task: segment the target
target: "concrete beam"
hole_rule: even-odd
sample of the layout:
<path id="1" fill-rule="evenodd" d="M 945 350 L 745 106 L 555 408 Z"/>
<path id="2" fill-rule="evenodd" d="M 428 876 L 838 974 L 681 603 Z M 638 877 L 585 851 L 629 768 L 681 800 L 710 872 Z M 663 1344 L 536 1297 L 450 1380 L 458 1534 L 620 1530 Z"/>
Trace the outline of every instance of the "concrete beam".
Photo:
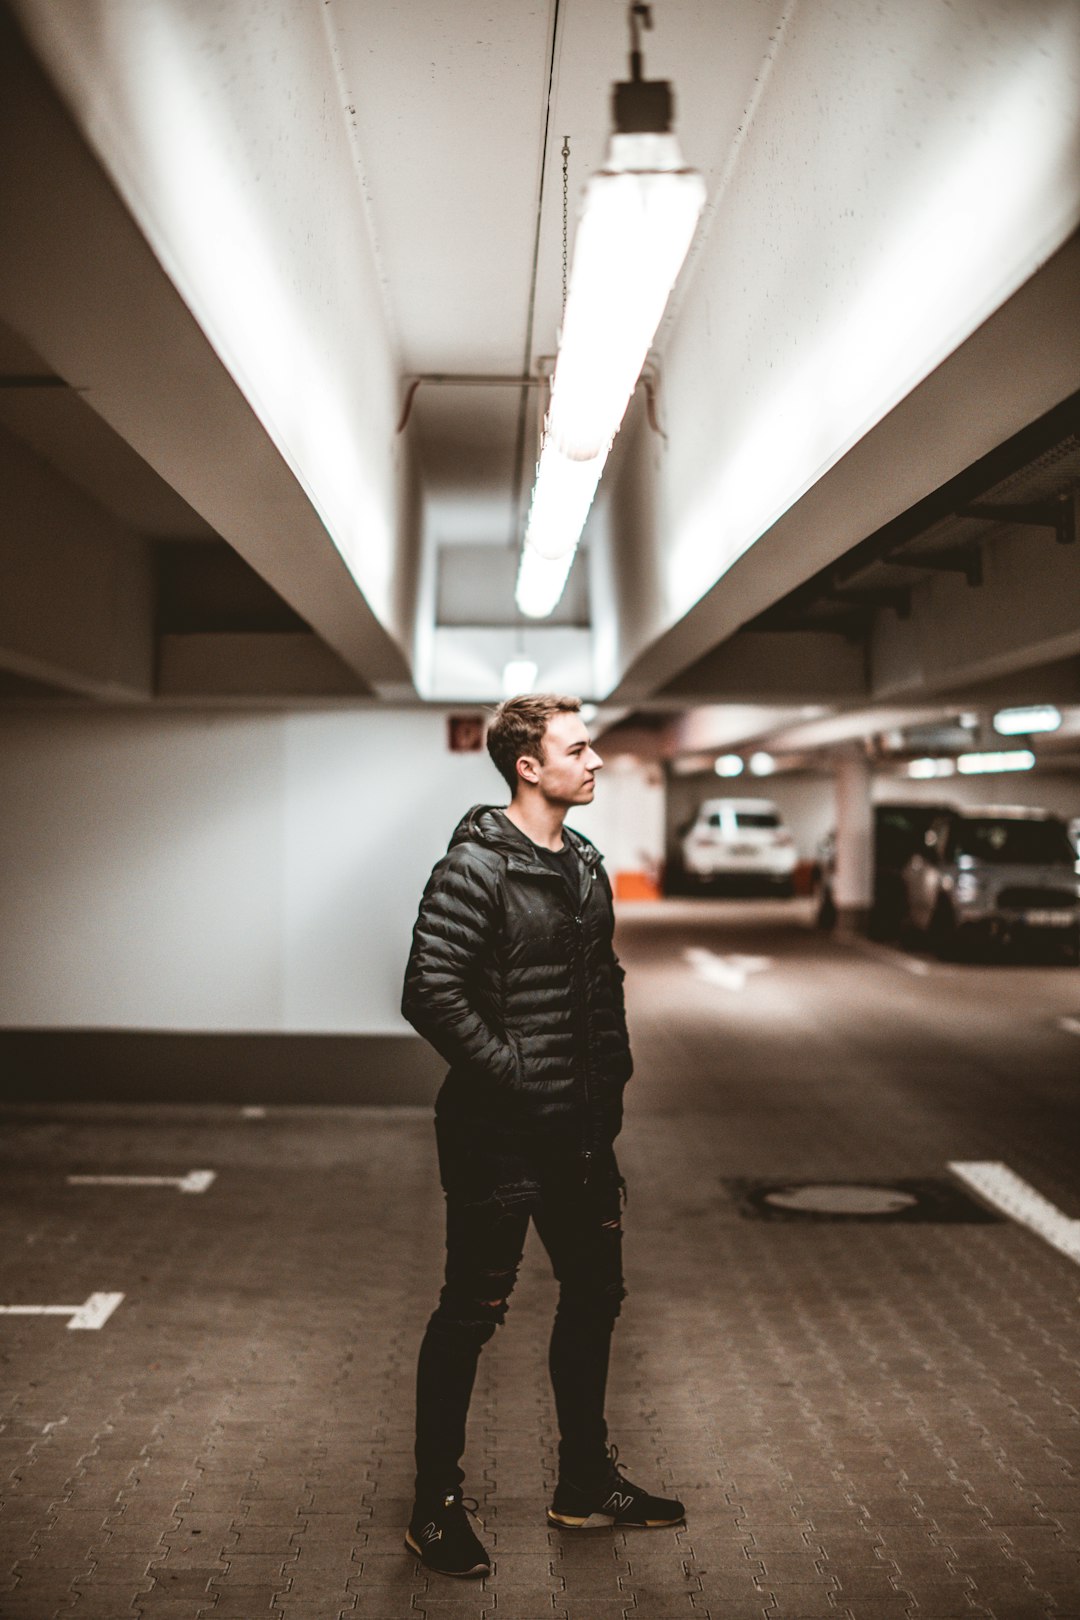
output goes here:
<path id="1" fill-rule="evenodd" d="M 1058 545 L 1049 531 L 1029 528 L 998 532 L 983 542 L 983 586 L 973 589 L 955 575 L 937 575 L 913 588 L 911 614 L 905 621 L 888 611 L 877 616 L 870 646 L 871 680 L 875 701 L 909 700 L 993 680 L 1080 655 L 1080 545 Z"/>
<path id="2" fill-rule="evenodd" d="M 164 701 L 180 699 L 266 701 L 364 698 L 372 695 L 357 678 L 315 635 L 299 632 L 277 633 L 241 633 L 166 634 L 160 639 L 157 696 Z"/>
<path id="3" fill-rule="evenodd" d="M 366 684 L 391 697 L 415 697 L 406 655 L 370 608 L 304 490 L 186 305 L 69 116 L 6 10 L 0 13 L 0 314 L 221 536 L 231 544 Z"/>
<path id="4" fill-rule="evenodd" d="M 757 615 L 1080 388 L 1080 239 L 1074 237 L 987 321 L 808 490 L 683 617 L 639 652 L 609 696 L 613 702 L 640 702 L 667 685 Z"/>
<path id="5" fill-rule="evenodd" d="M 997 708 L 1029 704 L 1048 703 L 1064 707 L 1080 707 L 1080 656 L 1033 666 L 985 681 L 951 687 L 941 696 L 960 706 L 971 708 Z"/>
<path id="6" fill-rule="evenodd" d="M 742 630 L 672 680 L 657 696 L 699 703 L 789 702 L 799 704 L 838 704 L 864 701 L 870 694 L 864 646 L 838 634 L 803 631 L 758 632 Z"/>
<path id="7" fill-rule="evenodd" d="M 154 577 L 149 548 L 110 519 L 5 431 L 0 434 L 0 669 L 98 699 L 147 700 L 152 696 L 154 656 Z"/>

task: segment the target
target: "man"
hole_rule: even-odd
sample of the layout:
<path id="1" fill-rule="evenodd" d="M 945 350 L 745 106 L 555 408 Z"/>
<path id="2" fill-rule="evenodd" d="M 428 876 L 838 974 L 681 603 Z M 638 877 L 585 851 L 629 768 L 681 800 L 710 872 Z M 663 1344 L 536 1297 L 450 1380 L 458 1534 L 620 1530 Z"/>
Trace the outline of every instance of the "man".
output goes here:
<path id="1" fill-rule="evenodd" d="M 623 972 L 612 947 L 613 913 L 610 887 L 596 848 L 563 824 L 569 809 L 592 801 L 601 760 L 591 745 L 577 698 L 530 694 L 500 704 L 488 732 L 488 751 L 512 793 L 507 809 L 476 805 L 462 820 L 424 890 L 405 979 L 403 1014 L 451 1065 L 436 1105 L 436 1133 L 447 1212 L 445 1284 L 421 1346 L 417 1376 L 416 1501 L 405 1542 L 431 1569 L 454 1576 L 486 1575 L 491 1561 L 470 1524 L 462 1493 L 466 1419 L 480 1351 L 504 1318 L 531 1218 L 546 1248 L 561 1288 L 548 1356 L 559 1428 L 559 1480 L 547 1518 L 562 1529 L 672 1525 L 683 1519 L 683 1504 L 653 1496 L 624 1477 L 607 1442 L 604 1406 L 611 1333 L 624 1295 L 621 1265 L 621 1180 L 612 1144 L 621 1124 L 623 1087 L 632 1069 L 622 993 Z"/>

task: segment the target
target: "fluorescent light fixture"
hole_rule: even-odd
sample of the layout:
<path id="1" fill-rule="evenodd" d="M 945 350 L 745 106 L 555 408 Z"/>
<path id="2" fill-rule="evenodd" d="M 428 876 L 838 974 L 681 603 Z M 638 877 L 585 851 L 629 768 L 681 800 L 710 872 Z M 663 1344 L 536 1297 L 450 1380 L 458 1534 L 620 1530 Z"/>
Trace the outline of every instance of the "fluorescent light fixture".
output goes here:
<path id="1" fill-rule="evenodd" d="M 610 447 L 619 428 L 693 235 L 705 198 L 704 182 L 696 172 L 685 168 L 675 135 L 668 132 L 614 133 L 605 166 L 587 184 L 575 243 L 573 265 L 525 542 L 547 559 L 573 552 L 584 526 Z"/>
<path id="2" fill-rule="evenodd" d="M 956 765 L 952 758 L 936 758 L 926 757 L 912 760 L 906 765 L 906 773 L 909 778 L 917 780 L 927 780 L 950 776 L 955 773 Z"/>
<path id="3" fill-rule="evenodd" d="M 751 755 L 749 762 L 750 773 L 756 776 L 765 776 L 773 774 L 776 769 L 776 762 L 772 755 L 766 752 L 756 752 Z"/>
<path id="4" fill-rule="evenodd" d="M 617 432 L 692 239 L 706 195 L 701 175 L 685 167 L 675 134 L 667 131 L 613 134 L 604 169 L 592 176 L 585 190 L 547 420 L 546 439 L 577 464 L 605 456 Z"/>
<path id="5" fill-rule="evenodd" d="M 582 702 L 579 712 L 579 716 L 585 724 L 589 724 L 596 719 L 599 711 L 596 704 L 589 702 Z"/>
<path id="6" fill-rule="evenodd" d="M 571 556 L 580 538 L 612 442 L 618 430 L 693 237 L 706 194 L 701 175 L 685 166 L 671 124 L 673 98 L 667 82 L 643 80 L 637 32 L 640 21 L 651 27 L 647 6 L 631 5 L 631 80 L 615 86 L 615 124 L 604 168 L 593 175 L 585 188 L 552 386 L 523 549 L 549 561 Z M 520 611 L 541 618 L 555 606 L 539 607 L 544 594 L 524 587 L 524 559 L 517 598 Z"/>
<path id="7" fill-rule="evenodd" d="M 522 657 L 509 660 L 504 667 L 502 677 L 502 686 L 503 696 L 508 698 L 533 691 L 539 669 L 535 661 Z"/>
<path id="8" fill-rule="evenodd" d="M 1036 705 L 1001 710 L 994 715 L 993 728 L 1001 736 L 1015 736 L 1056 731 L 1060 727 L 1062 719 L 1060 711 L 1052 705 Z"/>
<path id="9" fill-rule="evenodd" d="M 543 557 L 527 543 L 522 549 L 516 591 L 516 600 L 519 610 L 529 618 L 542 618 L 548 616 L 560 600 L 574 557 L 573 550 L 560 558 L 552 560 Z"/>
<path id="10" fill-rule="evenodd" d="M 1007 751 L 961 754 L 956 761 L 958 771 L 964 775 L 1030 770 L 1035 764 L 1035 756 L 1030 750 L 1021 749 Z"/>
<path id="11" fill-rule="evenodd" d="M 543 559 L 555 561 L 572 556 L 584 527 L 606 459 L 607 450 L 589 459 L 575 460 L 564 453 L 546 431 L 533 492 L 526 534 L 526 544 Z"/>
<path id="12" fill-rule="evenodd" d="M 723 778 L 733 778 L 741 775 L 744 767 L 742 758 L 736 754 L 726 754 L 717 758 L 714 765 L 716 775 Z"/>

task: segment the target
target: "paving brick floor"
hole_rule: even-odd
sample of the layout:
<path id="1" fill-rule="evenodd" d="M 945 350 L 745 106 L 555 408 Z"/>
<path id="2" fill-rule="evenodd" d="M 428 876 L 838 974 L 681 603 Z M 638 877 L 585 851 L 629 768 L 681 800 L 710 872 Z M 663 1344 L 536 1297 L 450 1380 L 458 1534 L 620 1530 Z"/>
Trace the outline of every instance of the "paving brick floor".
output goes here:
<path id="1" fill-rule="evenodd" d="M 688 1523 L 681 1530 L 559 1537 L 543 1521 L 556 1441 L 544 1359 L 554 1289 L 533 1239 L 507 1322 L 482 1360 L 466 1464 L 496 1565 L 482 1585 L 430 1578 L 401 1545 L 411 1480 L 411 1391 L 416 1347 L 436 1290 L 443 1237 L 430 1122 L 423 1110 L 278 1108 L 255 1120 L 229 1108 L 54 1106 L 5 1110 L 1 1303 L 80 1303 L 97 1290 L 125 1295 L 101 1331 L 68 1331 L 63 1317 L 0 1317 L 0 1614 L 3 1620 L 400 1617 L 688 1620 L 939 1620 L 1080 1617 L 1080 1267 L 1015 1224 L 754 1221 L 742 1215 L 727 1183 L 735 1177 L 875 1179 L 945 1175 L 950 1156 L 1003 1158 L 1076 1216 L 1080 1046 L 1056 1021 L 1080 1005 L 1076 976 L 1067 971 L 934 969 L 925 983 L 889 960 L 816 939 L 798 910 L 680 906 L 622 922 L 639 1071 L 619 1152 L 632 1189 L 626 1215 L 628 1297 L 613 1358 L 609 1422 L 631 1476 L 684 1497 Z M 739 996 L 696 980 L 680 956 L 687 943 L 769 957 Z M 68 1185 L 72 1173 L 183 1173 L 199 1167 L 217 1172 L 208 1191 Z"/>

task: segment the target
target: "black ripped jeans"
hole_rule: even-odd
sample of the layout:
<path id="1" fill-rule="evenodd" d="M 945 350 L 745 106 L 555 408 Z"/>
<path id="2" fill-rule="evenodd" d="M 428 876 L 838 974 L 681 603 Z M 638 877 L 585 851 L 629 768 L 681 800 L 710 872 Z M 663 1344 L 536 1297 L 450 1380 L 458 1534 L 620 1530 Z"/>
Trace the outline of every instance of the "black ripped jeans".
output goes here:
<path id="1" fill-rule="evenodd" d="M 428 1324 L 418 1359 L 416 1428 L 417 1497 L 425 1500 L 448 1492 L 464 1480 L 459 1464 L 465 1445 L 466 1422 L 480 1351 L 505 1317 L 531 1218 L 549 1256 L 560 1289 L 549 1349 L 549 1365 L 560 1435 L 560 1469 L 570 1479 L 588 1481 L 604 1469 L 607 1432 L 604 1409 L 611 1336 L 624 1294 L 621 1260 L 621 1209 L 624 1185 L 611 1147 L 585 1155 L 571 1145 L 491 1137 L 473 1125 L 436 1120 L 440 1170 L 447 1206 L 446 1272 L 438 1306 Z"/>

